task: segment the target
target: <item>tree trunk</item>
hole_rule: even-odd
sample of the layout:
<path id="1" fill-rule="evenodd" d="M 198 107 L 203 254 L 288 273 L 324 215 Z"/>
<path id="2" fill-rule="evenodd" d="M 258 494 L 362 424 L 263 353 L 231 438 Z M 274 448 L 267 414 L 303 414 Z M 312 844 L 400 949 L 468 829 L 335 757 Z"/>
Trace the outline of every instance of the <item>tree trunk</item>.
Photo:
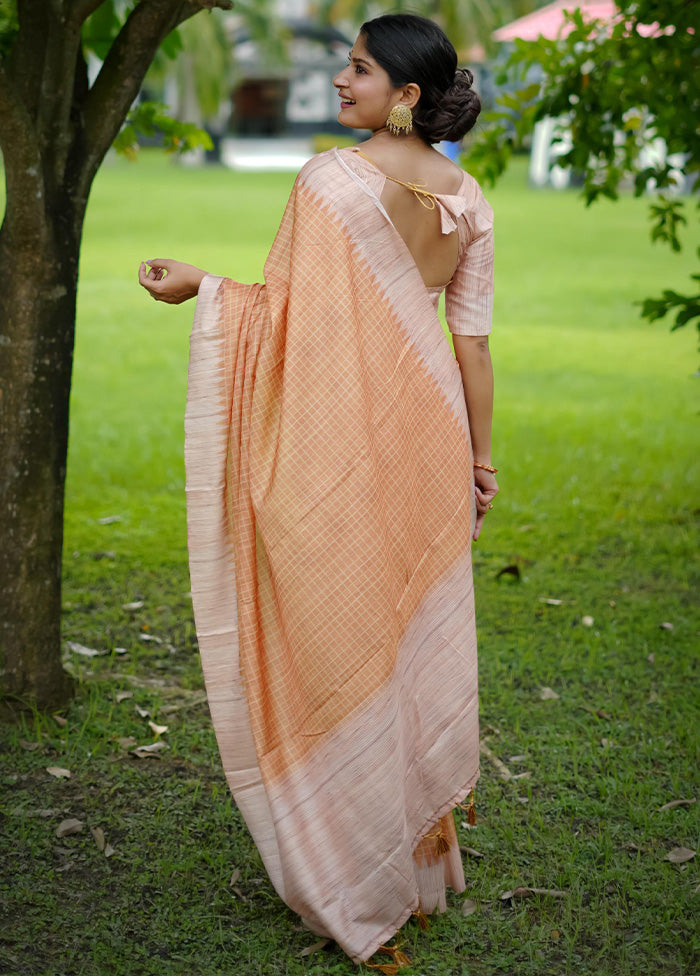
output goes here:
<path id="1" fill-rule="evenodd" d="M 61 563 L 69 404 L 73 350 L 78 261 L 84 206 L 62 199 L 49 201 L 44 232 L 37 237 L 8 231 L 7 220 L 0 233 L 0 403 L 0 519 L 3 524 L 3 544 L 0 555 L 0 686 L 3 694 L 29 699 L 40 707 L 55 707 L 70 696 L 73 680 L 62 670 L 60 649 Z"/>

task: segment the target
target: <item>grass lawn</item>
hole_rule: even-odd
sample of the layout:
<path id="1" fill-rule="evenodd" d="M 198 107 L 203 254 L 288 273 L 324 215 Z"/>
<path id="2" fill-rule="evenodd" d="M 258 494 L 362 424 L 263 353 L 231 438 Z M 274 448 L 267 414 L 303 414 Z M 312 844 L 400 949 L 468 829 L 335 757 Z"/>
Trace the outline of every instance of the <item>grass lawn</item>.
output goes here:
<path id="1" fill-rule="evenodd" d="M 523 162 L 518 160 L 502 183 L 488 194 L 497 215 L 497 295 L 492 346 L 498 379 L 494 453 L 502 491 L 474 552 L 479 624 L 482 733 L 485 746 L 476 830 L 460 830 L 469 887 L 425 933 L 410 923 L 400 935 L 416 976 L 642 976 L 695 976 L 700 970 L 698 857 L 674 864 L 669 851 L 698 848 L 698 498 L 698 359 L 693 332 L 643 323 L 631 302 L 669 286 L 685 290 L 700 235 L 695 227 L 681 257 L 649 244 L 645 202 L 627 198 L 585 209 L 576 193 L 528 190 Z M 193 308 L 155 305 L 135 283 L 139 259 L 170 255 L 246 281 L 258 280 L 292 181 L 291 174 L 238 174 L 216 169 L 188 171 L 147 153 L 137 166 L 110 160 L 97 178 L 83 245 L 67 497 L 64 590 L 66 640 L 108 653 L 88 658 L 65 646 L 68 665 L 79 680 L 75 701 L 59 717 L 35 715 L 3 728 L 3 856 L 0 971 L 15 976 L 192 976 L 352 974 L 358 969 L 333 945 L 305 953 L 316 942 L 276 897 L 224 782 L 204 700 L 188 593 L 182 451 L 188 330 Z M 157 739 L 148 722 L 169 727 L 157 740 L 168 747 L 151 758 L 136 758 L 131 750 Z M 81 831 L 57 838 L 58 825 L 70 817 L 82 822 Z M 70 778 L 48 774 L 47 767 L 69 770 Z"/>

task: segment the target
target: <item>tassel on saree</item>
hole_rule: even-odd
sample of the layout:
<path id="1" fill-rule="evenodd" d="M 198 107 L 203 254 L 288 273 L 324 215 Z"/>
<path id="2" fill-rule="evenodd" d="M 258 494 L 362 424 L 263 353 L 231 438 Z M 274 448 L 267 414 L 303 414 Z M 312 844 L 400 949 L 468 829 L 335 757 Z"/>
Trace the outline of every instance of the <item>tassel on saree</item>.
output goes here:
<path id="1" fill-rule="evenodd" d="M 413 912 L 413 916 L 417 919 L 420 929 L 424 931 L 429 929 L 430 923 L 427 915 L 419 909 Z"/>
<path id="2" fill-rule="evenodd" d="M 444 856 L 450 849 L 450 842 L 444 834 L 442 826 L 434 833 L 429 833 L 424 835 L 424 839 L 435 839 L 436 843 L 435 848 L 435 852 L 437 856 Z"/>
<path id="3" fill-rule="evenodd" d="M 477 820 L 476 815 L 474 795 L 474 789 L 471 789 L 469 796 L 469 800 L 468 804 L 459 804 L 459 808 L 466 811 L 467 817 L 467 822 L 471 827 L 475 826 Z"/>
<path id="4" fill-rule="evenodd" d="M 391 955 L 393 962 L 384 964 L 380 963 L 373 964 L 367 962 L 363 964 L 371 969 L 376 970 L 388 976 L 397 976 L 399 969 L 411 965 L 411 960 L 399 948 L 398 944 L 391 946 L 380 946 L 376 951 Z"/>

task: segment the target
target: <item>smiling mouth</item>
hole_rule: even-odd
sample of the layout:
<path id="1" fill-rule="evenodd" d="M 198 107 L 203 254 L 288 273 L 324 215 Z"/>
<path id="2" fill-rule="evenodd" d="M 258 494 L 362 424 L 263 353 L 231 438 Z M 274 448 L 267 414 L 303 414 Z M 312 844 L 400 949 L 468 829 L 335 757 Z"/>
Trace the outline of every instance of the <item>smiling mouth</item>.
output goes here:
<path id="1" fill-rule="evenodd" d="M 344 105 L 354 105 L 355 101 L 349 99 L 341 96 L 341 104 Z"/>

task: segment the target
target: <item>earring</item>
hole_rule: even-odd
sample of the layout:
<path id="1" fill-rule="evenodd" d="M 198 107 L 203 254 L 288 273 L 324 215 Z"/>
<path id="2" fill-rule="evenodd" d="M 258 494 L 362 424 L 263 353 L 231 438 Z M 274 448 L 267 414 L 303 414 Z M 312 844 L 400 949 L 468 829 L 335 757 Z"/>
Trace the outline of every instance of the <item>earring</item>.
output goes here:
<path id="1" fill-rule="evenodd" d="M 403 133 L 408 134 L 412 131 L 413 125 L 413 116 L 410 108 L 404 105 L 397 104 L 392 107 L 386 122 L 387 127 L 393 135 L 398 136 Z"/>

